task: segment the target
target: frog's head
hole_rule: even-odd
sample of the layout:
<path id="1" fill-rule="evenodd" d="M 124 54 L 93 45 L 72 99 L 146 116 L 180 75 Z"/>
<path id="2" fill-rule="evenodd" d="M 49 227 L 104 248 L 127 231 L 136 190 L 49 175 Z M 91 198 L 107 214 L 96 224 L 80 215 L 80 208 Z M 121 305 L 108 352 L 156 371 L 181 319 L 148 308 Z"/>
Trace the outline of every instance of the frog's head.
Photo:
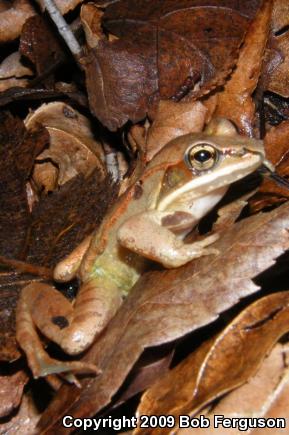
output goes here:
<path id="1" fill-rule="evenodd" d="M 162 210 L 169 208 L 176 202 L 181 202 L 206 196 L 212 192 L 217 191 L 222 197 L 229 185 L 253 172 L 264 163 L 265 159 L 264 145 L 262 141 L 249 138 L 237 135 L 218 135 L 214 136 L 206 134 L 189 134 L 178 138 L 172 141 L 164 147 L 162 151 L 155 157 L 153 165 L 157 165 L 165 161 L 166 165 L 162 182 L 162 186 L 159 195 L 157 209 Z"/>

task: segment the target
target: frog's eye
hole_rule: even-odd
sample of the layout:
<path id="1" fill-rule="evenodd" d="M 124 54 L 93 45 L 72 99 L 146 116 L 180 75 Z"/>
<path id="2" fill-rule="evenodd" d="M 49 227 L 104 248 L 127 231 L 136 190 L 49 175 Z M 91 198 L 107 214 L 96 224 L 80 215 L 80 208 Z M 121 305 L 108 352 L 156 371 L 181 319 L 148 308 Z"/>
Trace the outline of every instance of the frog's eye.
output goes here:
<path id="1" fill-rule="evenodd" d="M 218 160 L 218 153 L 217 149 L 210 144 L 206 143 L 198 143 L 187 150 L 185 157 L 186 162 L 191 168 L 199 171 L 203 171 L 211 169 L 215 165 Z"/>

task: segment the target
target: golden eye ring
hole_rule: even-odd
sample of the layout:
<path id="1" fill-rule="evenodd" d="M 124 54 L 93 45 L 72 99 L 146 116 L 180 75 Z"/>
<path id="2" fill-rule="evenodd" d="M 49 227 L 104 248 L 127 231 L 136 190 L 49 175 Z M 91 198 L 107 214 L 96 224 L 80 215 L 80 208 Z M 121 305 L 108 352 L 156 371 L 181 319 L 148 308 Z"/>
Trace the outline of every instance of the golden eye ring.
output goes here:
<path id="1" fill-rule="evenodd" d="M 213 168 L 216 164 L 219 158 L 219 153 L 217 149 L 210 143 L 203 142 L 199 143 L 193 145 L 188 148 L 185 154 L 185 161 L 190 169 L 195 170 L 199 172 L 203 171 L 207 171 Z"/>

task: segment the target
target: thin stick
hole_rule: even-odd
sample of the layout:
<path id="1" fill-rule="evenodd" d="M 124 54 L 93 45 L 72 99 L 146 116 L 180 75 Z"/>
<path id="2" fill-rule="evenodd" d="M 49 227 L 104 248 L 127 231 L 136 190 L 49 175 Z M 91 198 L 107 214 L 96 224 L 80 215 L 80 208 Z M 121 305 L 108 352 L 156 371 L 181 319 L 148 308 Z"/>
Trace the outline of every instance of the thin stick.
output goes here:
<path id="1" fill-rule="evenodd" d="M 28 273 L 34 275 L 39 276 L 46 279 L 53 279 L 53 272 L 51 269 L 44 267 L 35 265 L 21 261 L 7 258 L 2 256 L 0 256 L 0 264 L 7 266 L 22 273 Z"/>

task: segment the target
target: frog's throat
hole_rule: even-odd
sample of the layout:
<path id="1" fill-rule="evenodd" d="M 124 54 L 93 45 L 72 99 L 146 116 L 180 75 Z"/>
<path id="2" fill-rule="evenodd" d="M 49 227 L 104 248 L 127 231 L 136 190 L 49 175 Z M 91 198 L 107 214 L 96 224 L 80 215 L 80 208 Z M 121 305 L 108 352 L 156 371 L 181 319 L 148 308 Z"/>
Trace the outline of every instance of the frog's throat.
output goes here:
<path id="1" fill-rule="evenodd" d="M 227 165 L 222 168 L 215 169 L 209 172 L 204 173 L 197 177 L 195 177 L 190 181 L 163 198 L 158 205 L 157 209 L 160 211 L 166 210 L 169 205 L 183 194 L 190 192 L 191 200 L 200 197 L 221 187 L 226 186 L 246 176 L 251 173 L 261 165 L 263 160 L 262 155 L 258 154 L 252 154 L 244 159 L 241 159 L 233 165 Z"/>

